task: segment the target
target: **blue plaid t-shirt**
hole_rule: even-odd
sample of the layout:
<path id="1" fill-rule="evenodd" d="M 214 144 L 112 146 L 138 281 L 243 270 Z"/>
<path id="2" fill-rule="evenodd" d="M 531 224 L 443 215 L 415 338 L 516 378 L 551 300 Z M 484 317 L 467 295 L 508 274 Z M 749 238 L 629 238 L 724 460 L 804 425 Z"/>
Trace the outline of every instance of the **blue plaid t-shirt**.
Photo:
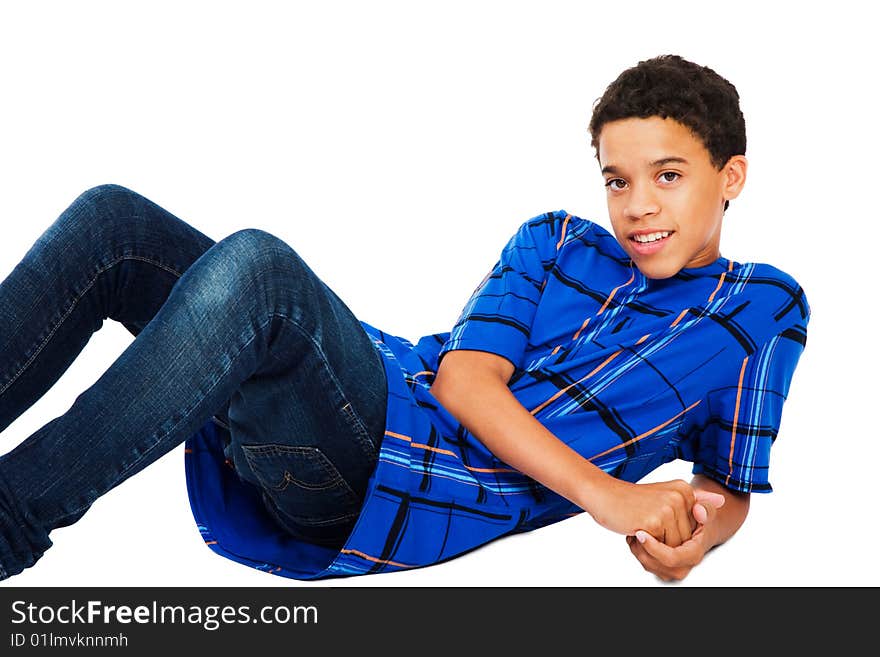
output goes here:
<path id="1" fill-rule="evenodd" d="M 194 517 L 207 545 L 222 556 L 287 578 L 312 579 L 412 569 L 443 561 L 506 535 L 535 529 L 584 512 L 577 505 L 499 460 L 437 401 L 429 391 L 442 356 L 454 349 L 494 352 L 516 365 L 508 386 L 516 398 L 551 432 L 585 458 L 614 476 L 634 483 L 665 462 L 680 458 L 693 463 L 693 469 L 736 491 L 770 492 L 769 459 L 794 371 L 805 345 L 810 308 L 803 290 L 791 275 L 765 263 L 740 263 L 721 257 L 707 266 L 683 269 L 669 279 L 655 280 L 644 277 L 608 229 L 560 210 L 535 216 L 521 224 L 504 247 L 497 262 L 477 286 L 450 331 L 422 336 L 415 344 L 361 321 L 383 358 L 388 384 L 386 431 L 358 521 L 341 551 L 300 541 L 282 531 L 267 514 L 259 495 L 226 465 L 216 426 L 210 421 L 186 443 L 187 484 Z"/>

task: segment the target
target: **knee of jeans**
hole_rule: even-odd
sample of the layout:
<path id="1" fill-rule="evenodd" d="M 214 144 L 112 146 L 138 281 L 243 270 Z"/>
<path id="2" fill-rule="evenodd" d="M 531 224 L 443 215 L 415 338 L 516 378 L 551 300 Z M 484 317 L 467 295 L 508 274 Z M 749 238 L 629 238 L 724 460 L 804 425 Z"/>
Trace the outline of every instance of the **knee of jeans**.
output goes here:
<path id="1" fill-rule="evenodd" d="M 120 203 L 120 201 L 125 202 L 140 196 L 132 190 L 117 184 L 108 183 L 94 186 L 84 191 L 71 203 L 71 208 L 82 209 L 94 209 L 98 208 L 109 209 L 115 209 Z M 101 215 L 106 217 L 109 214 L 105 212 Z"/>
<path id="2" fill-rule="evenodd" d="M 252 310 L 259 315 L 263 309 L 266 296 L 263 290 L 268 268 L 259 258 L 260 248 L 250 234 L 253 229 L 246 229 L 229 235 L 209 247 L 195 263 L 182 274 L 179 284 L 186 289 L 185 297 L 188 305 L 196 315 L 205 316 L 218 311 L 229 312 L 234 306 L 236 315 Z"/>
<path id="3" fill-rule="evenodd" d="M 246 228 L 237 231 L 220 240 L 214 247 L 223 252 L 223 259 L 236 269 L 237 277 L 250 286 L 262 297 L 273 310 L 286 314 L 296 313 L 295 308 L 286 304 L 298 291 L 302 291 L 301 300 L 314 299 L 314 284 L 318 280 L 314 273 L 293 248 L 280 238 L 260 228 Z"/>
<path id="4" fill-rule="evenodd" d="M 77 200 L 92 200 L 97 198 L 101 198 L 110 194 L 137 195 L 134 191 L 121 185 L 113 183 L 106 183 L 93 186 L 87 189 L 80 194 Z"/>
<path id="5" fill-rule="evenodd" d="M 91 245 L 103 245 L 107 237 L 118 238 L 127 229 L 134 226 L 134 219 L 137 215 L 137 199 L 142 197 L 134 191 L 117 184 L 102 184 L 90 188 L 81 193 L 58 218 L 54 227 L 55 231 L 74 232 L 74 239 L 78 239 L 81 243 Z"/>
<path id="6" fill-rule="evenodd" d="M 221 240 L 218 244 L 222 244 L 227 256 L 244 265 L 249 265 L 258 270 L 266 271 L 289 266 L 291 261 L 302 261 L 290 245 L 275 235 L 259 228 L 245 228 L 234 232 Z"/>

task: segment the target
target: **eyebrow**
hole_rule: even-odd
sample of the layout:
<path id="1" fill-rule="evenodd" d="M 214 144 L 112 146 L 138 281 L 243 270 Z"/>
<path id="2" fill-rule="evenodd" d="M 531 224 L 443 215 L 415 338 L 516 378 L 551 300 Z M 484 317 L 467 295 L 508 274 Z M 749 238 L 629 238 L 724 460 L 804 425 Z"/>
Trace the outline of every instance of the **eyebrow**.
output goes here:
<path id="1" fill-rule="evenodd" d="M 667 157 L 661 158 L 650 163 L 649 166 L 655 168 L 671 163 L 675 163 L 690 164 L 686 159 L 679 157 L 669 156 Z M 619 174 L 619 170 L 616 166 L 608 165 L 603 167 L 601 171 L 602 174 L 608 173 L 615 174 Z"/>

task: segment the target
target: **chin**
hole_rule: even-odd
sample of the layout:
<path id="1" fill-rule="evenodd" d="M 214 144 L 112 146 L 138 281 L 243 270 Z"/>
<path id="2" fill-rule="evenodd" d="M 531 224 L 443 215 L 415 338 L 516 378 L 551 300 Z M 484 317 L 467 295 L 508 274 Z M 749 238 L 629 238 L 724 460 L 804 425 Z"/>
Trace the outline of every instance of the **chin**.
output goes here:
<path id="1" fill-rule="evenodd" d="M 665 265 L 659 264 L 652 266 L 647 266 L 635 264 L 646 278 L 659 280 L 669 278 L 673 276 L 680 271 L 681 267 L 676 268 L 674 265 Z"/>

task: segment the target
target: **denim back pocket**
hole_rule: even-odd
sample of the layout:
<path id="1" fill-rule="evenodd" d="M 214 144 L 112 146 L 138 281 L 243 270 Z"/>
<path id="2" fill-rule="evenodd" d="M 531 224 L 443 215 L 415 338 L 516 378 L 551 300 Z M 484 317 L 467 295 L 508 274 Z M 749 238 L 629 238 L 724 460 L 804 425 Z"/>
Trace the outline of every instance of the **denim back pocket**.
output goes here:
<path id="1" fill-rule="evenodd" d="M 333 464 L 319 448 L 312 446 L 297 446 L 276 444 L 242 445 L 242 449 L 248 463 L 263 489 L 282 515 L 301 525 L 314 526 L 331 525 L 350 521 L 360 513 L 361 501 Z"/>

